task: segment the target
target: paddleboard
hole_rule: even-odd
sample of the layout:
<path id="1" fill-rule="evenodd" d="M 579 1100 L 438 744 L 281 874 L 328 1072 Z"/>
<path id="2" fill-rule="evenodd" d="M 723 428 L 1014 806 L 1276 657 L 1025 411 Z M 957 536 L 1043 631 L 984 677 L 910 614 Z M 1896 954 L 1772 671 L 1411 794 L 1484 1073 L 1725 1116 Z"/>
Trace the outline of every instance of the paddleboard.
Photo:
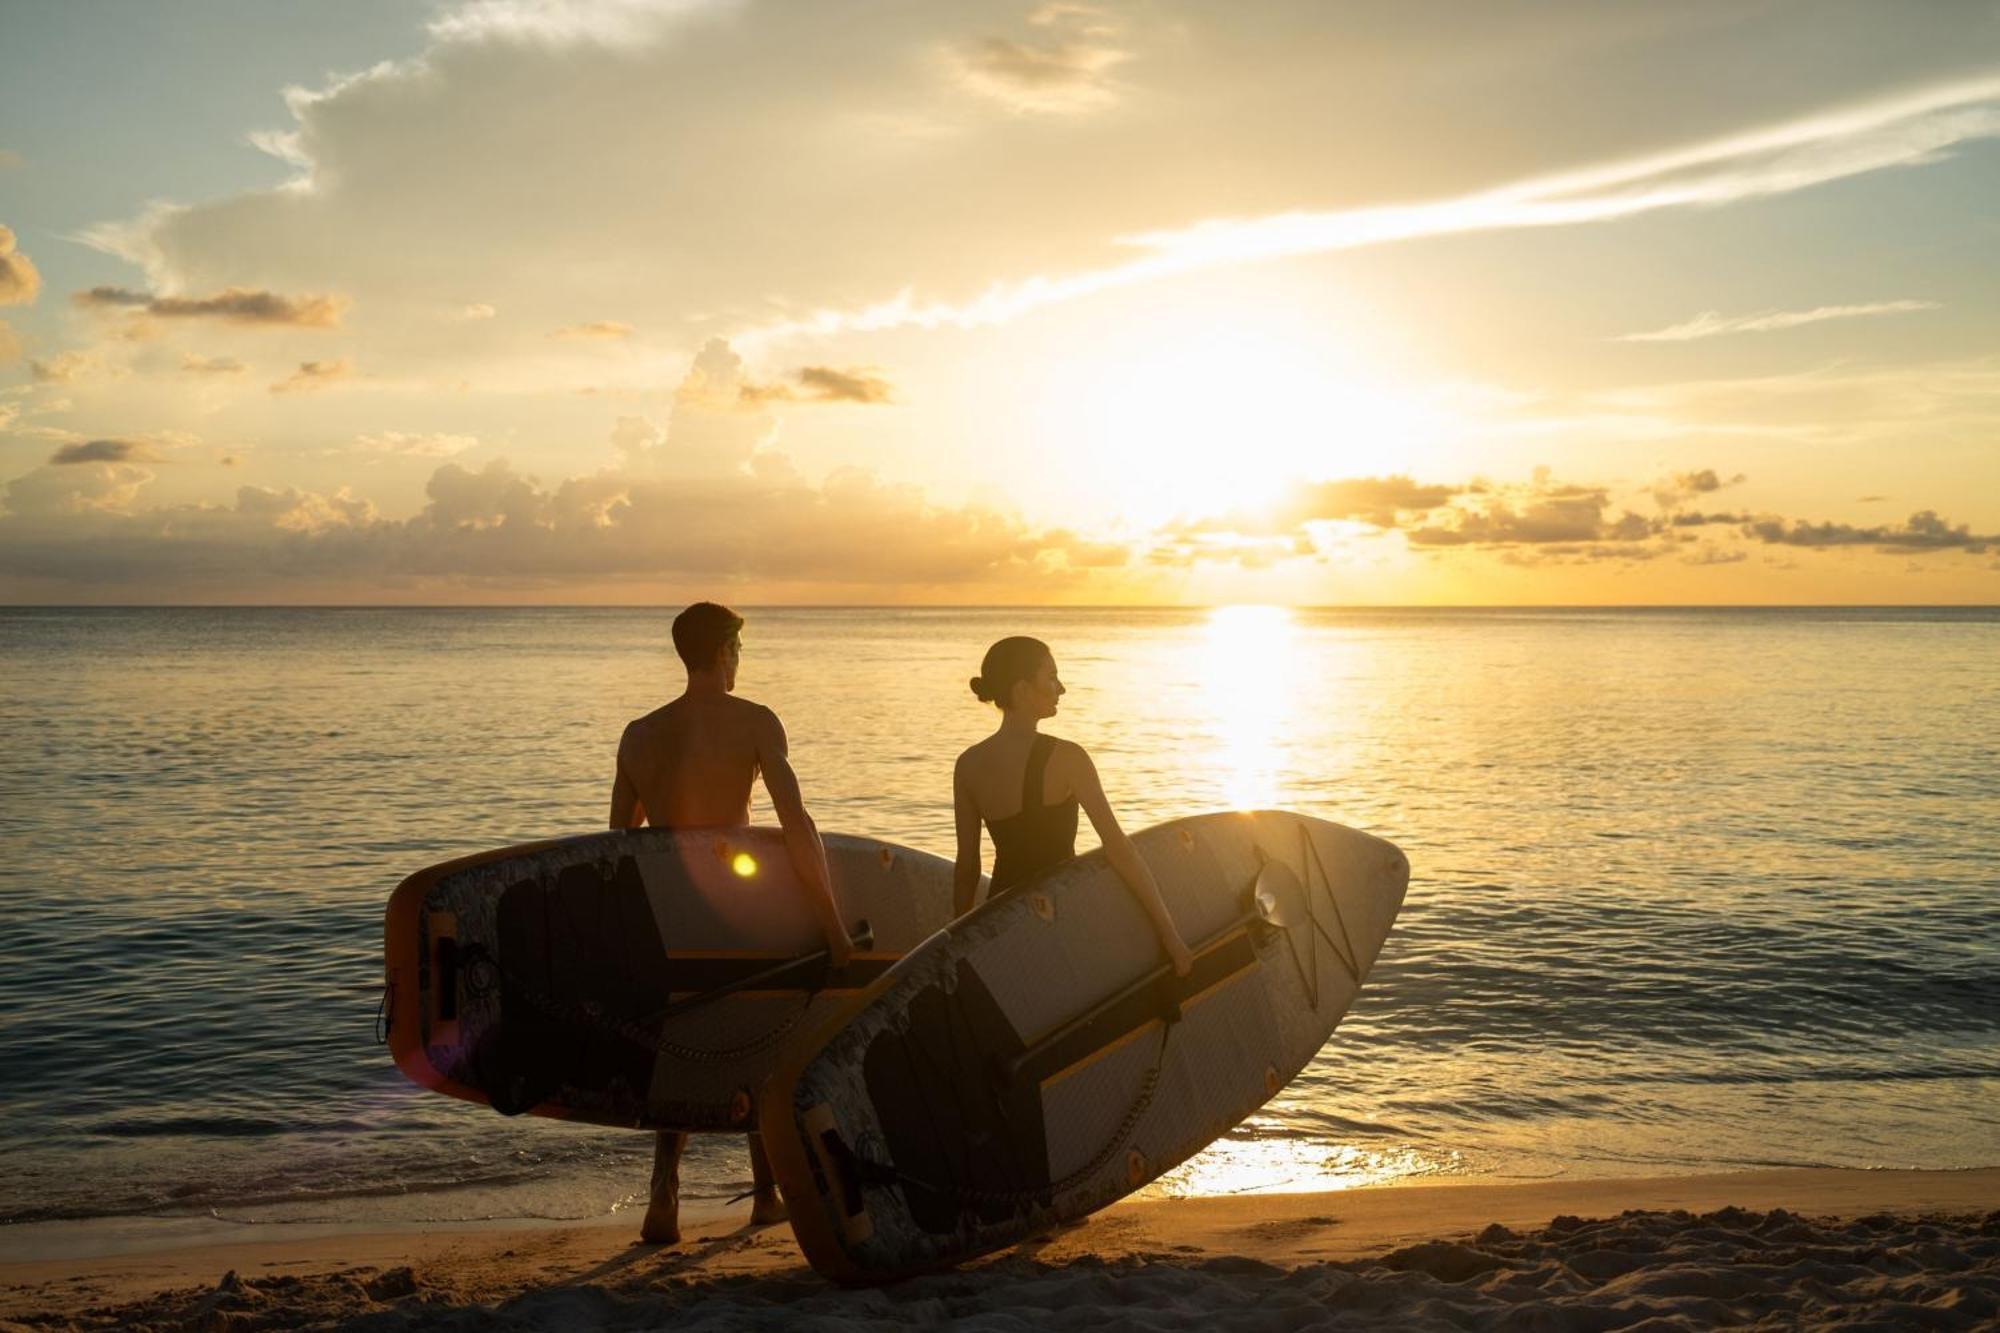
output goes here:
<path id="1" fill-rule="evenodd" d="M 399 1070 L 421 1086 L 510 1114 L 529 1113 L 608 1125 L 695 1130 L 746 1129 L 754 1123 L 754 1092 L 783 1049 L 950 920 L 952 864 L 939 857 L 873 839 L 829 834 L 823 838 L 842 920 L 867 938 L 847 969 L 829 973 L 820 929 L 788 859 L 781 830 L 749 829 L 609 832 L 504 848 L 431 867 L 405 879 L 392 896 L 385 918 L 385 1036 Z"/>
<path id="2" fill-rule="evenodd" d="M 760 1126 L 802 1250 L 818 1272 L 843 1283 L 877 1283 L 959 1262 L 1092 1212 L 1153 1180 L 1227 1132 L 1285 1086 L 1321 1050 L 1367 975 L 1405 895 L 1409 862 L 1391 843 L 1335 824 L 1285 812 L 1237 812 L 1177 820 L 1133 835 L 1196 962 L 1189 977 L 1173 977 L 1143 910 L 1100 851 L 1073 861 L 966 916 L 917 949 L 782 1062 L 761 1093 Z"/>

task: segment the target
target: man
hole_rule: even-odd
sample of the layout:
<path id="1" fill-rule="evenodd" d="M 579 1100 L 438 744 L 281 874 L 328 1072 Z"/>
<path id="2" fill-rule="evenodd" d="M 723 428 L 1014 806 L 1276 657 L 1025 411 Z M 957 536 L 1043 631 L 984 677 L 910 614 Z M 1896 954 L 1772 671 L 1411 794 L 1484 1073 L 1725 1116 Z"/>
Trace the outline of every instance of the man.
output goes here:
<path id="1" fill-rule="evenodd" d="M 628 724 L 620 741 L 609 825 L 617 831 L 645 823 L 674 828 L 742 827 L 748 824 L 752 781 L 761 775 L 784 831 L 789 857 L 825 934 L 832 967 L 846 966 L 853 951 L 832 895 L 823 845 L 802 800 L 797 778 L 788 761 L 785 731 L 771 709 L 732 695 L 740 657 L 741 616 L 718 604 L 702 602 L 687 607 L 673 622 L 671 637 L 687 672 L 687 686 L 677 699 Z M 642 1227 L 642 1239 L 656 1244 L 678 1241 L 678 1168 L 686 1133 L 662 1130 L 657 1136 L 649 1206 Z M 758 1133 L 748 1135 L 753 1179 L 753 1224 L 773 1223 L 786 1217 Z"/>

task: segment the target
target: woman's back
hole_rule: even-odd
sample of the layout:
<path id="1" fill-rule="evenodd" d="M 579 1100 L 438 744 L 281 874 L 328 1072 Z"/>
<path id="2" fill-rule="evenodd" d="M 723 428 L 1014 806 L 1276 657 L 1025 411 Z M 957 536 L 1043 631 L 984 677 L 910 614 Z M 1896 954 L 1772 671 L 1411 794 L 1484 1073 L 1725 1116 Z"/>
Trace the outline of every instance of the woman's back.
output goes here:
<path id="1" fill-rule="evenodd" d="M 990 891 L 995 897 L 1046 870 L 1074 858 L 1079 806 L 1078 798 L 1063 777 L 1058 757 L 1062 741 L 1036 732 L 1015 766 L 1017 745 L 1005 744 L 1011 737 L 996 736 L 967 751 L 961 762 L 964 777 L 993 841 L 996 853 Z M 1018 794 L 1018 802 L 1003 802 L 999 794 L 1010 789 Z M 997 809 L 1011 809 L 1012 813 L 995 816 Z"/>

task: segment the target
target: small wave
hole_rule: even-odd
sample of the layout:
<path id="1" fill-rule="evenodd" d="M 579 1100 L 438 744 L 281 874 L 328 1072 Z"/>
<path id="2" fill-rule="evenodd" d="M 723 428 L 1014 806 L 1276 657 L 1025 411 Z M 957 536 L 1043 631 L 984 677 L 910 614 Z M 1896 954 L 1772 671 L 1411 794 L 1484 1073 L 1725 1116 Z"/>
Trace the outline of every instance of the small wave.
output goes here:
<path id="1" fill-rule="evenodd" d="M 299 1126 L 278 1121 L 239 1117 L 170 1117 L 162 1119 L 130 1119 L 107 1122 L 89 1126 L 89 1132 L 98 1135 L 121 1138 L 140 1138 L 182 1136 L 217 1137 L 264 1137 L 296 1131 Z"/>

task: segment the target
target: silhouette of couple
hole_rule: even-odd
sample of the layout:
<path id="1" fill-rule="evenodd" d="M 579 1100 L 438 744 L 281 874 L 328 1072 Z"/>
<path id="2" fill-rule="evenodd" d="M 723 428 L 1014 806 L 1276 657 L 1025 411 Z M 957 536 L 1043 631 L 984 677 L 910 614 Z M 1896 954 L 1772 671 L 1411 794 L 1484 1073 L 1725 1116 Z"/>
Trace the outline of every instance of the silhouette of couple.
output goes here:
<path id="1" fill-rule="evenodd" d="M 672 638 L 688 676 L 681 696 L 627 725 L 620 742 L 610 816 L 613 830 L 650 824 L 678 829 L 747 826 L 752 782 L 761 775 L 783 829 L 788 854 L 824 934 L 832 966 L 845 966 L 853 951 L 832 895 L 824 849 L 787 756 L 785 729 L 771 709 L 733 694 L 741 653 L 742 616 L 713 602 L 688 606 L 673 622 Z M 1001 711 L 996 731 L 958 756 L 953 778 L 957 849 L 954 876 L 954 915 L 972 910 L 980 878 L 982 821 L 997 849 L 990 893 L 998 897 L 1073 856 L 1079 806 L 1090 818 L 1111 864 L 1143 905 L 1176 972 L 1185 974 L 1193 958 L 1171 921 L 1157 885 L 1110 809 L 1093 763 L 1081 746 L 1039 733 L 1040 721 L 1055 715 L 1064 690 L 1050 649 L 1037 639 L 1015 636 L 993 643 L 971 683 L 973 694 Z M 662 1130 L 657 1137 L 649 1205 L 640 1233 L 648 1243 L 678 1241 L 678 1175 L 686 1134 Z M 771 1223 L 786 1217 L 758 1133 L 748 1135 L 753 1179 L 753 1223 Z"/>

